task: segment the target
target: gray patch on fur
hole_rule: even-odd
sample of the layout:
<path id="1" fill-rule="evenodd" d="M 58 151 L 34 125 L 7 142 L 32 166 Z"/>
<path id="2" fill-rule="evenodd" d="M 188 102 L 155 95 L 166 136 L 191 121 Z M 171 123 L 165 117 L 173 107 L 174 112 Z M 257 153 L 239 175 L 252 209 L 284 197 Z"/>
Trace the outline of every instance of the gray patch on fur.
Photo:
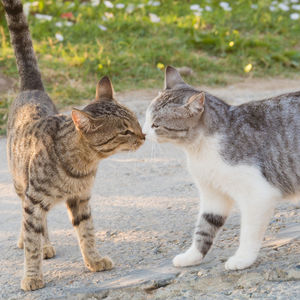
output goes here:
<path id="1" fill-rule="evenodd" d="M 190 86 L 181 83 L 173 89 L 166 89 L 149 106 L 153 122 L 152 127 L 155 131 L 157 136 L 178 144 L 187 145 L 192 144 L 201 132 L 205 136 L 217 135 L 221 137 L 220 153 L 225 162 L 231 165 L 239 165 L 243 164 L 257 167 L 265 178 L 285 195 L 294 194 L 300 191 L 300 92 L 286 94 L 264 100 L 251 102 L 238 106 L 230 106 L 220 99 L 205 92 L 204 112 L 198 117 L 188 118 L 183 115 L 174 114 L 174 107 L 184 106 L 193 95 L 202 92 Z M 186 133 L 175 131 L 188 128 Z M 165 129 L 170 128 L 174 130 Z"/>

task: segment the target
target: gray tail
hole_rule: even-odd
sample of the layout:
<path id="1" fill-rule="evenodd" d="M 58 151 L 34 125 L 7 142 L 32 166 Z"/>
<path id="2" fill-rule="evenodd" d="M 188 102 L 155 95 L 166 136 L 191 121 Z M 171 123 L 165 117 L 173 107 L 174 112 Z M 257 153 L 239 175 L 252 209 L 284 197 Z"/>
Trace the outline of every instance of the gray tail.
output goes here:
<path id="1" fill-rule="evenodd" d="M 23 6 L 21 0 L 2 0 L 4 7 L 12 44 L 14 48 L 18 70 L 20 78 L 20 85 L 21 91 L 30 90 L 44 90 L 40 72 L 37 64 L 37 60 L 34 51 L 31 37 L 27 21 L 25 16 L 23 12 Z"/>

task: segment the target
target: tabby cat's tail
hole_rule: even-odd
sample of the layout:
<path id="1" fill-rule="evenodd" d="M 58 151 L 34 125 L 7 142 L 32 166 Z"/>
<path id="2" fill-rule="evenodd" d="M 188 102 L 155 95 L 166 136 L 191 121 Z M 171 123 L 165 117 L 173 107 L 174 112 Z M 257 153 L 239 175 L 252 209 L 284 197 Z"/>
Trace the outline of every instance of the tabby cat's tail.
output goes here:
<path id="1" fill-rule="evenodd" d="M 4 7 L 12 44 L 14 48 L 15 55 L 20 78 L 20 85 L 21 91 L 30 90 L 44 90 L 40 72 L 37 64 L 37 60 L 34 51 L 27 21 L 25 16 L 23 12 L 23 6 L 21 0 L 2 0 Z"/>

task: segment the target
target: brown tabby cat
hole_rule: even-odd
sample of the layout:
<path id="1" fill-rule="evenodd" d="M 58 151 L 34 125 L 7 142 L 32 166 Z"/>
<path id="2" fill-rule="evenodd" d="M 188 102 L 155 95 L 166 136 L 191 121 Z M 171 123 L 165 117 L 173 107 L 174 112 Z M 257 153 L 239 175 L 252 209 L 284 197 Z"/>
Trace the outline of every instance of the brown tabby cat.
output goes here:
<path id="1" fill-rule="evenodd" d="M 46 217 L 48 211 L 57 203 L 61 201 L 66 201 L 69 213 L 76 231 L 85 264 L 92 271 L 99 271 L 111 269 L 113 265 L 112 261 L 107 257 L 101 257 L 96 248 L 93 224 L 89 202 L 92 187 L 99 161 L 119 151 L 130 150 L 136 150 L 143 142 L 145 137 L 135 116 L 130 110 L 120 104 L 114 99 L 112 86 L 108 77 L 102 78 L 96 88 L 96 99 L 82 110 L 73 109 L 71 117 L 59 114 L 51 100 L 44 89 L 33 48 L 30 33 L 20 0 L 2 0 L 6 13 L 12 43 L 14 47 L 21 83 L 21 92 L 10 108 L 8 123 L 8 143 L 7 147 L 9 163 L 16 192 L 22 200 L 23 216 L 22 228 L 18 246 L 25 250 L 25 272 L 21 284 L 22 290 L 35 290 L 44 287 L 42 271 L 42 257 L 49 258 L 55 256 L 55 251 L 49 240 Z"/>

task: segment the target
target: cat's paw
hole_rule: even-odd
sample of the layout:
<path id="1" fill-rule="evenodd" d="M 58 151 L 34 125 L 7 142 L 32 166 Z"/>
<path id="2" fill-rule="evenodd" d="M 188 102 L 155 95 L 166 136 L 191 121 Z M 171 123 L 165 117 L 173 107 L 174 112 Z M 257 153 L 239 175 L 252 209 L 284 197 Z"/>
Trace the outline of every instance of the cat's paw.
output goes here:
<path id="1" fill-rule="evenodd" d="M 256 258 L 256 256 L 247 256 L 235 255 L 231 257 L 230 257 L 225 264 L 225 269 L 228 270 L 241 270 L 249 267 L 255 262 Z"/>
<path id="2" fill-rule="evenodd" d="M 23 249 L 24 247 L 24 243 L 23 238 L 20 238 L 17 243 L 18 248 Z"/>
<path id="3" fill-rule="evenodd" d="M 98 258 L 92 261 L 86 262 L 86 266 L 88 267 L 90 271 L 94 272 L 105 271 L 103 270 L 108 270 L 112 269 L 114 265 L 112 260 L 108 257 L 100 257 L 102 258 Z"/>
<path id="4" fill-rule="evenodd" d="M 25 291 L 30 291 L 40 289 L 44 287 L 44 283 L 43 278 L 42 276 L 39 276 L 35 277 L 24 277 L 21 282 L 21 289 L 23 289 Z"/>
<path id="5" fill-rule="evenodd" d="M 43 248 L 43 258 L 46 259 L 52 258 L 54 257 L 56 253 L 55 248 L 50 244 L 46 244 L 48 245 L 44 245 Z"/>
<path id="6" fill-rule="evenodd" d="M 200 264 L 203 258 L 203 256 L 196 248 L 192 247 L 189 249 L 184 253 L 178 255 L 174 257 L 173 261 L 172 261 L 174 266 L 177 267 L 184 267 L 196 265 Z"/>

